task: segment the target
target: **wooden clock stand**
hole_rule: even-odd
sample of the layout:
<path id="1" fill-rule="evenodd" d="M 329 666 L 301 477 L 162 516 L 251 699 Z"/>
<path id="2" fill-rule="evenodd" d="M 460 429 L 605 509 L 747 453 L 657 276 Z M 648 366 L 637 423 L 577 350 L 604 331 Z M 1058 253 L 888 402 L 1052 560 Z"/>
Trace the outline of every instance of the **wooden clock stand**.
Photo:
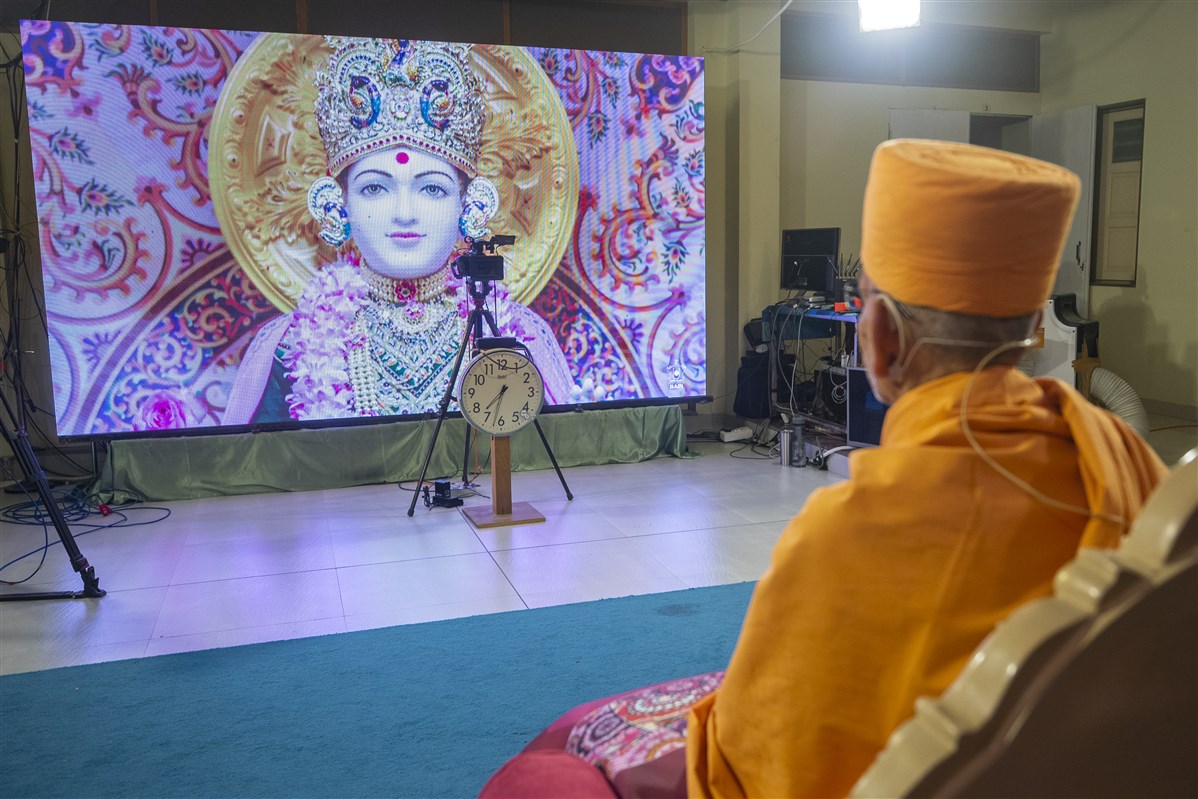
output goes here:
<path id="1" fill-rule="evenodd" d="M 460 511 L 478 528 L 483 528 L 541 522 L 545 521 L 545 517 L 530 504 L 526 502 L 513 503 L 511 487 L 511 436 L 492 436 L 490 444 L 491 450 L 491 473 L 492 477 L 491 496 L 491 507 L 481 506 L 463 506 Z"/>

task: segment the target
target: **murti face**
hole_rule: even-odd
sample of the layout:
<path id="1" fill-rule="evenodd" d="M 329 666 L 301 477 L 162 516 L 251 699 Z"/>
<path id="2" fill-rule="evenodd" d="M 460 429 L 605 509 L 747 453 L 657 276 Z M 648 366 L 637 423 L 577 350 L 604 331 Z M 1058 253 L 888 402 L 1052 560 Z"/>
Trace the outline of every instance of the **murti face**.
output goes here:
<path id="1" fill-rule="evenodd" d="M 376 273 L 395 279 L 414 279 L 432 274 L 445 266 L 459 239 L 458 223 L 462 208 L 462 187 L 458 170 L 442 159 L 414 149 L 393 148 L 373 153 L 351 164 L 346 171 L 346 205 L 354 241 L 364 258 L 366 266 Z"/>

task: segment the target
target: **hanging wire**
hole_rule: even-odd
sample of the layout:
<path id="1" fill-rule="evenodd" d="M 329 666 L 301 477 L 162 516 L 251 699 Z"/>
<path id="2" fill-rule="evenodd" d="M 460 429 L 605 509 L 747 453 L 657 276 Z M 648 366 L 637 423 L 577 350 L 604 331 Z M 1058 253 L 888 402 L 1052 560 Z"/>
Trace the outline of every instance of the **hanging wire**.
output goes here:
<path id="1" fill-rule="evenodd" d="M 701 50 L 700 55 L 706 55 L 710 53 L 726 54 L 737 53 L 743 47 L 759 38 L 769 26 L 783 14 L 792 4 L 794 0 L 786 0 L 785 4 L 768 20 L 767 20 L 755 34 L 749 38 L 729 48 L 705 48 Z"/>

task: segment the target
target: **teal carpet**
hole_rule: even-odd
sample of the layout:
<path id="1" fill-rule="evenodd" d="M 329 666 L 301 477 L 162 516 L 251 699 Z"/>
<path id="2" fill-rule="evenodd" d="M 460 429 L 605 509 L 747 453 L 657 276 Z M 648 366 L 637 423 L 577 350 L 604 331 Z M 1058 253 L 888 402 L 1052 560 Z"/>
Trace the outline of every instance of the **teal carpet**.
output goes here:
<path id="1" fill-rule="evenodd" d="M 0 678 L 0 795 L 7 797 L 473 797 L 491 773 L 559 714 L 582 702 L 654 682 L 724 668 L 734 645 L 754 584 L 744 583 L 351 633 L 20 674 Z"/>

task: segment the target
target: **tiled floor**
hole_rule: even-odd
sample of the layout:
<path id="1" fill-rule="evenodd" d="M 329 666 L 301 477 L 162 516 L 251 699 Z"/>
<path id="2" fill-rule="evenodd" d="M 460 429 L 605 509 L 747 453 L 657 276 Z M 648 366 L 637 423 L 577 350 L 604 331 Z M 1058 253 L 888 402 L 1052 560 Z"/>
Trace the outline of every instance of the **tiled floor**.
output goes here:
<path id="1" fill-rule="evenodd" d="M 414 518 L 405 516 L 411 495 L 393 485 L 288 494 L 264 494 L 159 504 L 171 513 L 159 523 L 80 534 L 81 524 L 73 525 L 81 551 L 96 568 L 105 598 L 0 603 L 0 674 L 379 627 L 756 579 L 765 567 L 775 539 L 812 490 L 840 479 L 829 472 L 779 466 L 776 460 L 730 458 L 739 445 L 699 443 L 702 457 L 567 469 L 564 474 L 576 498 L 569 503 L 553 470 L 513 475 L 513 498 L 531 503 L 546 516 L 546 523 L 477 531 L 456 509 L 417 509 Z M 1149 440 L 1169 464 L 1198 443 L 1198 428 L 1182 420 L 1154 417 Z M 81 584 L 57 542 L 48 550 L 42 570 L 20 590 L 78 590 Z M 43 528 L 6 524 L 0 534 L 0 566 L 40 546 Z M 0 577 L 15 581 L 32 571 L 39 558 L 27 557 L 6 568 Z M 131 511 L 131 521 L 153 520 L 164 513 L 145 509 Z M 489 492 L 489 476 L 482 476 L 478 490 Z M 478 496 L 467 503 L 489 505 L 489 500 Z"/>
<path id="2" fill-rule="evenodd" d="M 268 494 L 161 503 L 171 514 L 160 523 L 81 534 L 82 524 L 72 524 L 80 550 L 93 566 L 107 595 L 101 599 L 0 602 L 0 674 L 410 623 L 757 579 L 767 563 L 775 539 L 812 490 L 840 479 L 832 473 L 778 466 L 777 460 L 729 457 L 740 446 L 706 442 L 693 445 L 703 457 L 567 469 L 563 472 L 576 498 L 569 502 L 554 471 L 513 474 L 513 499 L 529 502 L 546 516 L 546 523 L 477 530 L 455 509 L 427 509 L 420 502 L 413 517 L 405 515 L 412 495 L 394 485 L 287 494 Z M 38 575 L 15 590 L 77 590 L 82 586 L 51 527 L 52 546 Z M 0 539 L 0 566 L 42 545 L 44 529 L 5 523 Z M 4 580 L 18 580 L 37 566 L 37 556 L 21 559 L 0 574 Z M 132 521 L 158 518 L 161 511 L 132 510 Z M 489 475 L 482 476 L 477 490 L 489 496 Z M 466 503 L 489 506 L 489 499 L 477 496 Z"/>

